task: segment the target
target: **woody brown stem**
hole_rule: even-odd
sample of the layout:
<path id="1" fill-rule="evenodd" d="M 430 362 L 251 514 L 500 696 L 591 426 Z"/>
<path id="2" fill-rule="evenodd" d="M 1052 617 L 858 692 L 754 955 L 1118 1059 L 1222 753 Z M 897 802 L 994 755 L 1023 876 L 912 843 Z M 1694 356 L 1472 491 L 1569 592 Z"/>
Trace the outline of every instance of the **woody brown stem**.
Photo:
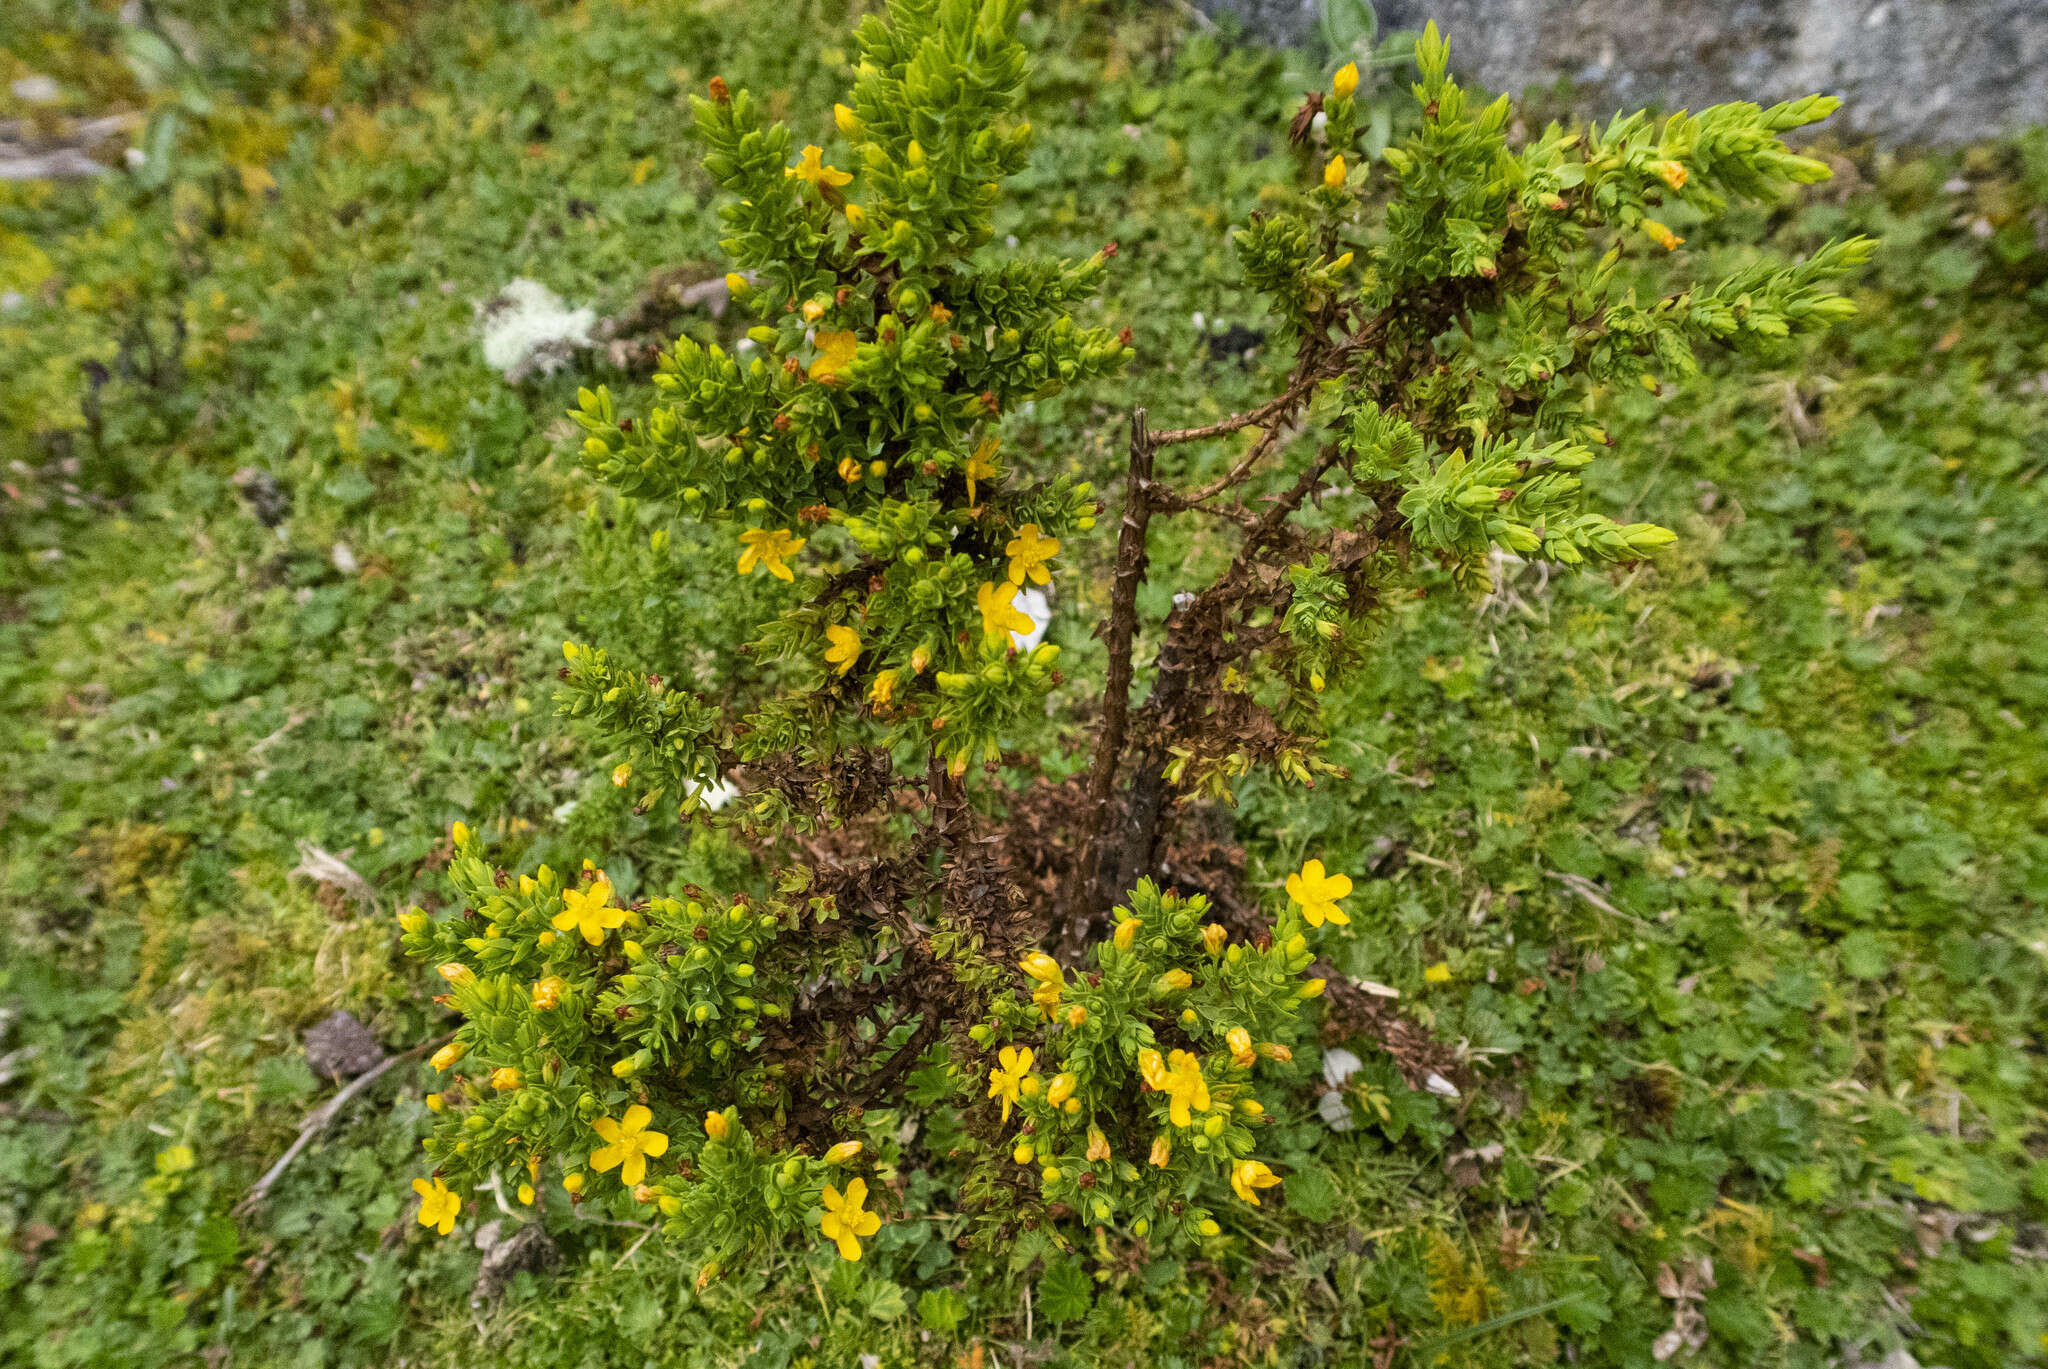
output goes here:
<path id="1" fill-rule="evenodd" d="M 1104 637 L 1109 656 L 1101 710 L 1091 757 L 1079 854 L 1070 873 L 1067 898 L 1069 920 L 1064 941 L 1073 948 L 1085 944 L 1087 925 L 1099 907 L 1090 895 L 1098 849 L 1097 835 L 1107 823 L 1115 778 L 1127 731 L 1136 626 L 1136 597 L 1148 567 L 1147 537 L 1152 510 L 1152 475 L 1156 445 L 1148 430 L 1146 410 L 1139 408 L 1132 415 L 1125 506 L 1120 527 L 1110 611 Z"/>

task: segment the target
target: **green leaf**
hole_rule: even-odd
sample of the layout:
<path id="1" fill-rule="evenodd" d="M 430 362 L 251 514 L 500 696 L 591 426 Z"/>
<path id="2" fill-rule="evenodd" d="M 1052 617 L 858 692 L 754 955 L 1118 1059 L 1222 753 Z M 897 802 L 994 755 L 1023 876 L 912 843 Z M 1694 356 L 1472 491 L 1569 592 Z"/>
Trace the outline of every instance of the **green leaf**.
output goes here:
<path id="1" fill-rule="evenodd" d="M 1092 1283 L 1076 1258 L 1066 1257 L 1048 1265 L 1038 1282 L 1037 1291 L 1040 1315 L 1053 1324 L 1060 1324 L 1086 1316 L 1092 1304 Z"/>
<path id="2" fill-rule="evenodd" d="M 965 1299 L 954 1289 L 936 1289 L 927 1291 L 920 1296 L 918 1307 L 918 1318 L 927 1329 L 943 1334 L 952 1333 L 965 1318 L 969 1309 Z"/>

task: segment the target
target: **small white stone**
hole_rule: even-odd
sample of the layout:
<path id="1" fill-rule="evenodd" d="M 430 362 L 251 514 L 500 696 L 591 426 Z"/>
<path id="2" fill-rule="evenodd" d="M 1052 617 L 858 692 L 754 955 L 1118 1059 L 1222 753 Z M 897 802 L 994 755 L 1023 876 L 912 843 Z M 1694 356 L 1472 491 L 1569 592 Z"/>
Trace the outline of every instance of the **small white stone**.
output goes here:
<path id="1" fill-rule="evenodd" d="M 11 92 L 18 99 L 29 104 L 46 105 L 55 103 L 62 99 L 62 88 L 55 79 L 45 74 L 35 73 L 16 79 L 11 85 Z"/>
<path id="2" fill-rule="evenodd" d="M 1347 1049 L 1339 1047 L 1326 1051 L 1323 1057 L 1323 1075 L 1327 1083 L 1334 1088 L 1340 1088 L 1363 1066 L 1360 1057 Z"/>
<path id="3" fill-rule="evenodd" d="M 1354 1129 L 1355 1123 L 1348 1103 L 1342 1093 L 1332 1092 L 1321 1095 L 1318 1104 L 1318 1111 L 1321 1118 L 1330 1129 L 1337 1132 L 1347 1132 Z"/>
<path id="4" fill-rule="evenodd" d="M 1192 326 L 1197 333 L 1207 333 L 1208 322 L 1204 313 L 1198 310 L 1192 313 L 1190 320 Z"/>
<path id="5" fill-rule="evenodd" d="M 1428 1092 L 1441 1097 L 1456 1099 L 1462 1096 L 1456 1086 L 1438 1073 L 1432 1072 L 1425 1078 L 1425 1087 Z"/>
<path id="6" fill-rule="evenodd" d="M 22 308 L 26 302 L 25 296 L 20 292 L 12 289 L 0 294 L 0 313 L 12 313 Z"/>
<path id="7" fill-rule="evenodd" d="M 704 808 L 712 812 L 720 811 L 739 795 L 740 791 L 727 780 L 721 778 L 708 786 L 692 784 L 686 788 L 686 795 L 699 798 Z"/>
<path id="8" fill-rule="evenodd" d="M 1029 652 L 1042 642 L 1051 621 L 1051 609 L 1048 597 L 1039 589 L 1027 587 L 1015 597 L 1014 606 L 1032 620 L 1033 628 L 1029 633 L 1011 632 L 1012 641 L 1019 652 Z"/>
<path id="9" fill-rule="evenodd" d="M 331 548 L 330 559 L 336 570 L 344 575 L 354 575 L 359 569 L 359 563 L 351 548 L 344 542 L 337 541 Z"/>

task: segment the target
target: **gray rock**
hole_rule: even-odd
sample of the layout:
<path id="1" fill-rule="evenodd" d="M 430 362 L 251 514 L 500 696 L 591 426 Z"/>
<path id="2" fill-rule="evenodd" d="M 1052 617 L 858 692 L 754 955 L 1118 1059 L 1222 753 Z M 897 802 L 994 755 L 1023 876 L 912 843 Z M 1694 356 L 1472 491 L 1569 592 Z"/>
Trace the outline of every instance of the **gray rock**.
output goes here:
<path id="1" fill-rule="evenodd" d="M 307 1062 L 315 1074 L 324 1079 L 340 1080 L 362 1074 L 382 1061 L 386 1053 L 375 1036 L 357 1019 L 345 1011 L 337 1011 L 307 1031 L 304 1038 Z"/>
<path id="2" fill-rule="evenodd" d="M 1567 79 L 1577 91 L 1579 109 L 1594 117 L 1646 104 L 1675 110 L 1741 98 L 1765 104 L 1817 91 L 1841 96 L 1846 104 L 1831 126 L 1889 143 L 1960 143 L 2048 121 L 2048 6 L 2037 0 L 1677 0 L 1662 6 L 1611 0 L 1383 0 L 1377 7 L 1381 32 L 1419 28 L 1433 18 L 1449 41 L 1454 69 L 1490 89 L 1517 92 Z M 1251 36 L 1280 46 L 1319 44 L 1319 0 L 1194 0 L 1207 14 L 1235 16 Z"/>

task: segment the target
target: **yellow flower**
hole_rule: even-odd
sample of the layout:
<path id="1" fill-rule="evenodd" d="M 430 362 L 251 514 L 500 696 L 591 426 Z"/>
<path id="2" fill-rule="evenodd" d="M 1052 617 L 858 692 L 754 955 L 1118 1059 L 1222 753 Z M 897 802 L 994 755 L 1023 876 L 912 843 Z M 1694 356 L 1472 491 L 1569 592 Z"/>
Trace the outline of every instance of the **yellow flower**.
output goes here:
<path id="1" fill-rule="evenodd" d="M 858 230 L 864 226 L 866 218 L 865 210 L 859 204 L 849 203 L 844 206 L 843 212 L 850 229 Z"/>
<path id="2" fill-rule="evenodd" d="M 608 907 L 614 890 L 607 880 L 599 877 L 585 890 L 571 888 L 563 891 L 564 911 L 553 916 L 552 925 L 558 931 L 578 931 L 589 945 L 595 946 L 603 941 L 605 931 L 623 926 L 626 919 L 626 910 Z"/>
<path id="3" fill-rule="evenodd" d="M 889 669 L 881 672 L 876 676 L 871 686 L 869 697 L 872 702 L 879 706 L 886 706 L 891 703 L 894 690 L 900 678 L 899 670 Z"/>
<path id="4" fill-rule="evenodd" d="M 1349 917 L 1337 907 L 1337 901 L 1348 896 L 1353 888 L 1352 881 L 1344 874 L 1327 874 L 1321 860 L 1309 859 L 1299 872 L 1288 877 L 1285 886 L 1288 897 L 1303 908 L 1304 916 L 1311 926 L 1320 927 L 1326 920 L 1340 926 L 1349 924 Z"/>
<path id="5" fill-rule="evenodd" d="M 1257 1058 L 1254 1051 L 1250 1034 L 1243 1026 L 1230 1028 L 1226 1035 L 1226 1044 L 1232 1055 L 1234 1062 L 1241 1067 L 1251 1067 Z"/>
<path id="6" fill-rule="evenodd" d="M 1672 160 L 1660 160 L 1648 163 L 1647 168 L 1657 175 L 1674 191 L 1682 190 L 1689 178 L 1689 171 L 1682 163 Z"/>
<path id="7" fill-rule="evenodd" d="M 1060 552 L 1060 544 L 1057 539 L 1043 538 L 1036 523 L 1027 523 L 1019 529 L 1018 536 L 1006 545 L 1005 550 L 1010 559 L 1008 572 L 1010 581 L 1020 587 L 1028 580 L 1040 584 L 1048 584 L 1050 577 L 1047 563 Z"/>
<path id="8" fill-rule="evenodd" d="M 1020 967 L 1029 977 L 1042 983 L 1055 984 L 1063 982 L 1063 973 L 1057 961 L 1045 952 L 1034 951 L 1026 955 L 1020 962 Z"/>
<path id="9" fill-rule="evenodd" d="M 615 787 L 623 788 L 630 780 L 633 773 L 633 769 L 630 763 L 622 763 L 613 770 L 611 778 L 612 782 Z"/>
<path id="10" fill-rule="evenodd" d="M 1205 924 L 1202 930 L 1202 937 L 1207 954 L 1213 958 L 1221 955 L 1228 940 L 1227 930 L 1219 924 Z"/>
<path id="11" fill-rule="evenodd" d="M 665 1134 L 647 1129 L 652 1119 L 651 1110 L 644 1105 L 636 1104 L 628 1108 L 621 1119 L 599 1118 L 593 1124 L 593 1129 L 607 1144 L 589 1155 L 589 1164 L 600 1173 L 621 1167 L 621 1181 L 628 1186 L 637 1186 L 644 1179 L 647 1157 L 658 1158 L 667 1151 L 669 1139 Z"/>
<path id="12" fill-rule="evenodd" d="M 1359 72 L 1356 62 L 1350 62 L 1338 70 L 1333 77 L 1332 86 L 1333 95 L 1341 99 L 1353 96 L 1359 84 Z"/>
<path id="13" fill-rule="evenodd" d="M 988 1097 L 1001 1100 L 1003 1122 L 1007 1125 L 1013 1104 L 1018 1101 L 1022 1086 L 1034 1063 L 1034 1052 L 1029 1048 L 1004 1047 L 999 1054 L 999 1068 L 991 1070 Z"/>
<path id="14" fill-rule="evenodd" d="M 817 187 L 825 186 L 838 187 L 851 183 L 851 174 L 822 163 L 822 149 L 816 145 L 807 145 L 802 151 L 798 166 L 785 168 L 785 176 L 801 179 Z"/>
<path id="15" fill-rule="evenodd" d="M 1646 235 L 1667 252 L 1675 250 L 1685 240 L 1666 225 L 1653 219 L 1643 219 L 1641 226 Z"/>
<path id="16" fill-rule="evenodd" d="M 863 1143 L 857 1140 L 850 1140 L 836 1144 L 828 1149 L 823 1158 L 826 1163 L 834 1165 L 842 1165 L 850 1162 L 862 1153 Z"/>
<path id="17" fill-rule="evenodd" d="M 448 1189 L 441 1179 L 437 1177 L 430 1183 L 425 1179 L 413 1179 L 411 1187 L 421 1198 L 417 1219 L 422 1226 L 433 1228 L 443 1235 L 451 1234 L 462 1205 L 461 1196 Z"/>
<path id="18" fill-rule="evenodd" d="M 751 284 L 745 276 L 736 272 L 728 272 L 724 278 L 724 282 L 727 287 L 729 294 L 735 297 L 743 297 L 751 290 Z"/>
<path id="19" fill-rule="evenodd" d="M 444 1072 L 462 1059 L 469 1049 L 466 1043 L 458 1042 L 450 1042 L 442 1047 L 431 1057 L 430 1062 L 436 1070 Z"/>
<path id="20" fill-rule="evenodd" d="M 743 550 L 738 562 L 738 575 L 749 575 L 757 565 L 765 567 L 771 575 L 785 582 L 793 581 L 793 574 L 783 562 L 804 547 L 808 539 L 793 537 L 785 527 L 771 530 L 749 529 L 739 534 Z"/>
<path id="21" fill-rule="evenodd" d="M 853 331 L 818 331 L 812 338 L 820 353 L 810 366 L 808 372 L 811 379 L 830 384 L 855 358 L 858 347 L 858 337 Z"/>
<path id="22" fill-rule="evenodd" d="M 1088 1019 L 1088 1012 L 1086 1008 L 1078 1004 L 1073 1006 L 1068 1010 L 1066 1018 L 1067 1024 L 1071 1027 L 1078 1027 L 1084 1024 Z"/>
<path id="23" fill-rule="evenodd" d="M 999 439 L 990 437 L 979 443 L 964 468 L 970 508 L 974 507 L 977 496 L 977 480 L 996 478 L 1001 472 L 993 459 L 1000 446 Z"/>
<path id="24" fill-rule="evenodd" d="M 1166 1075 L 1164 1063 L 1160 1054 L 1156 1049 L 1144 1048 L 1137 1053 L 1137 1063 L 1141 1077 L 1147 1085 L 1154 1089 L 1162 1089 L 1165 1084 Z"/>
<path id="25" fill-rule="evenodd" d="M 1432 984 L 1439 984 L 1451 982 L 1452 972 L 1447 962 L 1439 962 L 1425 969 L 1424 976 L 1425 982 Z"/>
<path id="26" fill-rule="evenodd" d="M 838 624 L 826 626 L 825 633 L 831 644 L 824 654 L 827 662 L 836 665 L 835 673 L 842 676 L 850 671 L 861 652 L 861 641 L 854 629 Z"/>
<path id="27" fill-rule="evenodd" d="M 1120 950 L 1129 950 L 1142 923 L 1141 918 L 1129 917 L 1120 922 L 1113 933 L 1113 944 Z"/>
<path id="28" fill-rule="evenodd" d="M 517 1190 L 518 1201 L 523 1205 L 531 1206 L 535 1202 L 536 1194 L 534 1186 L 530 1183 L 521 1182 Z"/>
<path id="29" fill-rule="evenodd" d="M 704 1129 L 708 1138 L 713 1141 L 724 1142 L 730 1134 L 730 1124 L 723 1112 L 708 1112 L 704 1120 Z"/>
<path id="30" fill-rule="evenodd" d="M 557 976 L 549 976 L 533 984 L 530 997 L 531 1008 L 536 1011 L 550 1011 L 559 1006 L 562 993 L 566 986 L 565 981 Z"/>
<path id="31" fill-rule="evenodd" d="M 1345 185 L 1348 172 L 1345 160 L 1341 154 L 1330 158 L 1323 172 L 1323 185 L 1330 189 L 1341 189 Z"/>
<path id="32" fill-rule="evenodd" d="M 1253 1205 L 1262 1205 L 1254 1190 L 1275 1187 L 1282 1181 L 1262 1161 L 1242 1160 L 1234 1164 L 1231 1174 L 1231 1183 L 1234 1190 L 1241 1199 Z"/>
<path id="33" fill-rule="evenodd" d="M 840 1254 L 845 1260 L 856 1261 L 862 1259 L 862 1250 L 857 1237 L 874 1235 L 881 1226 L 880 1216 L 861 1210 L 868 1192 L 864 1179 L 856 1178 L 849 1182 L 843 1197 L 836 1188 L 828 1184 L 821 1195 L 826 1210 L 821 1219 L 821 1230 L 826 1237 L 836 1242 Z"/>
<path id="34" fill-rule="evenodd" d="M 489 1078 L 490 1086 L 497 1091 L 513 1091 L 521 1087 L 523 1082 L 521 1072 L 515 1067 L 501 1067 L 493 1070 Z"/>
<path id="35" fill-rule="evenodd" d="M 1007 582 L 999 586 L 992 582 L 983 582 L 977 593 L 977 605 L 982 616 L 985 634 L 992 637 L 1010 633 L 1029 634 L 1035 627 L 1030 617 L 1014 606 L 1013 601 L 1020 586 Z"/>
<path id="36" fill-rule="evenodd" d="M 1060 1106 L 1073 1096 L 1078 1084 L 1077 1076 L 1071 1072 L 1063 1072 L 1055 1076 L 1047 1090 L 1046 1097 L 1048 1103 L 1055 1106 Z"/>
<path id="37" fill-rule="evenodd" d="M 1210 1094 L 1197 1058 L 1185 1051 L 1175 1049 L 1168 1058 L 1168 1067 L 1162 1074 L 1158 1088 L 1169 1095 L 1169 1116 L 1174 1125 L 1184 1127 L 1191 1125 L 1191 1110 L 1207 1111 L 1211 1104 Z"/>
<path id="38" fill-rule="evenodd" d="M 432 1111 L 438 1113 L 445 1110 L 446 1104 L 444 1095 L 439 1092 L 432 1092 L 425 1095 L 424 1100 L 427 1107 Z"/>

